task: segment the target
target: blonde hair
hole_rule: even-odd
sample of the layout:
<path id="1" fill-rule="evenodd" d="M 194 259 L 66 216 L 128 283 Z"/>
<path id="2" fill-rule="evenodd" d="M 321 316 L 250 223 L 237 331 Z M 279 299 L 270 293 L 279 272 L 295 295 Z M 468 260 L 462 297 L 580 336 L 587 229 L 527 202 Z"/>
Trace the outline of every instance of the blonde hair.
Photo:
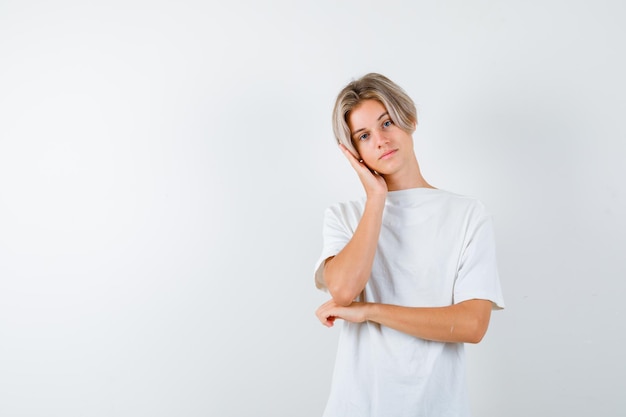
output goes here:
<path id="1" fill-rule="evenodd" d="M 349 83 L 338 95 L 333 112 L 333 131 L 337 142 L 344 145 L 355 155 L 359 155 L 352 141 L 350 129 L 348 125 L 348 119 L 350 112 L 364 101 L 371 99 L 377 100 L 384 106 L 393 122 L 407 133 L 412 134 L 417 124 L 417 114 L 415 104 L 403 89 L 383 75 L 375 73 L 369 73 L 360 78 Z"/>

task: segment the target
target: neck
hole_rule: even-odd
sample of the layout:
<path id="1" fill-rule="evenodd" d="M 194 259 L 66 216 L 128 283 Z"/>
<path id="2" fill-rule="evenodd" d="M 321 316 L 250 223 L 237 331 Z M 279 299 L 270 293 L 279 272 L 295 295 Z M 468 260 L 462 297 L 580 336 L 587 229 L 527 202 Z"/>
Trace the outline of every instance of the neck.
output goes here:
<path id="1" fill-rule="evenodd" d="M 420 169 L 417 159 L 414 159 L 414 163 L 409 164 L 403 171 L 383 176 L 387 184 L 388 191 L 395 191 L 414 188 L 435 188 L 426 181 L 422 175 Z"/>

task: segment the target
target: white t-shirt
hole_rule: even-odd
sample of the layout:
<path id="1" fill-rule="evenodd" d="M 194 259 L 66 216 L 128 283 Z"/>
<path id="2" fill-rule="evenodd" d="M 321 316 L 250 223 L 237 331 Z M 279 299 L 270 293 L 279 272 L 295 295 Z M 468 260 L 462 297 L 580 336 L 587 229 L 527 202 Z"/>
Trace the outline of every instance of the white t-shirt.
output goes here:
<path id="1" fill-rule="evenodd" d="M 472 299 L 486 299 L 492 301 L 495 310 L 504 306 L 496 263 L 494 239 L 491 218 L 478 200 L 426 187 L 388 192 L 379 239 L 370 278 L 357 300 L 416 307 L 433 307 L 446 306 Z M 427 341 L 372 322 L 356 323 L 344 322 L 340 336 L 330 395 L 324 417 L 336 417 L 469 416 L 469 402 L 466 388 L 463 344 Z M 323 234 L 324 240 L 322 253 L 315 267 L 315 281 L 318 288 L 326 290 L 323 278 L 323 264 L 326 259 L 339 253 L 352 237 L 364 210 L 365 199 L 330 206 L 325 213 Z"/>

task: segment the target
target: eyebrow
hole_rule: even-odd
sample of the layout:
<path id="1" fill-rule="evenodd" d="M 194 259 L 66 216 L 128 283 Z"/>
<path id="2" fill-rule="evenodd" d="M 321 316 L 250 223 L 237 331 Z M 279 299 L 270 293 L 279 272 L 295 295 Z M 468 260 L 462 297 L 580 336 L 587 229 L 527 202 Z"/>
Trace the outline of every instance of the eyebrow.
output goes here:
<path id="1" fill-rule="evenodd" d="M 366 130 L 366 128 L 361 128 L 351 133 L 351 136 L 353 136 L 358 133 L 362 131 Z M 385 112 L 379 116 L 377 120 L 378 121 L 380 121 L 383 117 L 388 116 L 388 112 Z"/>

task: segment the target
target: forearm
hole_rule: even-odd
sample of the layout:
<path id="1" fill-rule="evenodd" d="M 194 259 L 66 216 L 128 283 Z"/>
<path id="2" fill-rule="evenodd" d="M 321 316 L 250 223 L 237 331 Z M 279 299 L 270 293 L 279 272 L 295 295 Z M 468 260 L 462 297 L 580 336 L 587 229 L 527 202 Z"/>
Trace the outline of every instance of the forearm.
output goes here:
<path id="1" fill-rule="evenodd" d="M 338 304 L 347 306 L 358 296 L 365 286 L 370 276 L 382 222 L 382 216 L 384 208 L 385 196 L 369 198 L 366 202 L 363 214 L 355 232 L 351 239 L 337 255 L 327 261 L 324 267 L 324 280 L 331 295 Z"/>
<path id="2" fill-rule="evenodd" d="M 478 343 L 486 332 L 490 318 L 491 302 L 487 300 L 469 300 L 461 303 L 445 307 L 426 308 L 416 307 L 406 307 L 393 305 L 372 303 L 363 304 L 365 320 L 372 321 L 405 333 L 424 339 L 443 342 L 455 342 Z"/>

